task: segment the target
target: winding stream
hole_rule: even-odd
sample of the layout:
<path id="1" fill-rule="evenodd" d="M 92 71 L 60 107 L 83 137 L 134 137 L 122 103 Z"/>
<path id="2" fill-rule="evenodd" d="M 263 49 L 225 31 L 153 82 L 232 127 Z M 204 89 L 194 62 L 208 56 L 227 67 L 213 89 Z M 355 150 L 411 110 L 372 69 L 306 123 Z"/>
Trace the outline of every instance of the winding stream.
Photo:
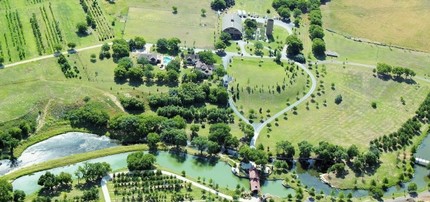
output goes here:
<path id="1" fill-rule="evenodd" d="M 180 156 L 164 152 L 158 152 L 157 157 L 157 164 L 166 170 L 178 173 L 185 171 L 187 176 L 196 179 L 199 177 L 203 179 L 204 177 L 207 183 L 211 179 L 221 187 L 226 187 L 233 190 L 238 184 L 246 188 L 249 187 L 249 180 L 238 178 L 232 174 L 230 166 L 226 163 L 221 161 L 212 162 L 190 155 L 185 154 Z M 332 188 L 320 181 L 318 177 L 312 175 L 299 169 L 295 169 L 302 184 L 309 187 L 313 187 L 318 194 L 321 190 L 326 194 L 333 192 L 338 193 L 341 191 L 345 194 L 352 193 L 354 197 L 363 197 L 369 195 L 367 190 L 340 190 Z M 37 183 L 38 178 L 47 171 L 36 172 L 36 173 L 18 178 L 12 183 L 14 188 L 23 190 L 28 194 L 34 193 L 41 188 Z M 294 195 L 294 190 L 283 188 L 281 179 L 276 181 L 265 181 L 261 187 L 263 192 L 281 197 L 285 197 L 289 194 Z M 128 153 L 117 154 L 85 161 L 86 162 L 106 162 L 110 164 L 113 170 L 118 170 L 127 166 L 126 161 Z M 414 178 L 411 181 L 417 184 L 419 189 L 428 186 L 425 177 L 428 172 L 426 168 L 416 165 Z M 417 150 L 417 156 L 430 159 L 430 147 L 425 145 L 430 145 L 430 135 L 424 139 L 423 143 Z M 74 173 L 81 164 L 82 166 L 84 162 L 76 164 L 47 170 L 55 174 L 62 172 Z M 98 146 L 91 144 L 81 144 L 84 142 L 91 141 L 95 137 L 88 135 L 83 135 L 79 136 L 74 136 L 75 142 L 81 142 L 78 147 L 86 147 L 95 148 Z M 385 194 L 388 198 L 392 193 L 399 192 L 403 193 L 406 188 L 408 183 L 402 187 L 391 187 Z M 58 144 L 57 140 L 52 142 L 51 138 L 41 143 L 48 144 L 45 146 L 52 146 Z M 63 147 L 62 154 L 73 154 L 69 151 L 65 152 Z M 102 141 L 109 145 L 115 145 L 110 141 Z M 80 153 L 84 148 L 72 150 Z M 42 151 L 37 155 L 43 155 Z M 48 155 L 53 152 L 49 151 Z"/>

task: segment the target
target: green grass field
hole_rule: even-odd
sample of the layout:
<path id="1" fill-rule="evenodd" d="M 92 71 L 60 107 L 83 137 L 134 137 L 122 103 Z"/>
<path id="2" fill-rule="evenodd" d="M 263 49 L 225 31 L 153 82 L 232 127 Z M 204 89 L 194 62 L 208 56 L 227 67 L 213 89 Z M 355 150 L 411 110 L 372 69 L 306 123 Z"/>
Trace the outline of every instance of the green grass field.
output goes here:
<path id="1" fill-rule="evenodd" d="M 326 49 L 340 54 L 338 58 L 333 58 L 327 57 L 326 60 L 337 60 L 347 62 L 363 63 L 364 64 L 375 65 L 379 62 L 381 62 L 394 65 L 407 67 L 412 69 L 420 76 L 426 76 L 430 75 L 430 70 L 428 67 L 430 64 L 430 54 L 428 53 L 418 52 L 387 47 L 358 42 L 348 39 L 340 35 L 325 31 L 325 35 L 324 39 L 326 43 Z M 300 28 L 296 29 L 299 34 L 299 38 L 303 41 L 304 47 L 303 53 L 307 56 L 312 54 L 312 42 L 309 36 L 308 30 L 309 28 L 309 23 L 306 16 L 304 16 Z"/>
<path id="2" fill-rule="evenodd" d="M 404 47 L 426 51 L 430 51 L 430 41 L 426 34 L 430 31 L 430 14 L 428 10 L 430 7 L 430 2 L 425 0 L 400 1 L 392 0 L 382 0 L 378 1 L 366 0 L 362 1 L 348 0 L 334 0 L 322 7 L 323 13 L 323 21 L 326 27 L 356 37 L 369 39 L 375 41 L 379 41 L 388 44 L 398 45 Z"/>
<path id="3" fill-rule="evenodd" d="M 355 144 L 362 149 L 367 148 L 370 141 L 377 137 L 388 134 L 397 130 L 401 124 L 414 115 L 415 111 L 424 99 L 430 88 L 428 83 L 417 82 L 419 84 L 412 85 L 390 80 L 386 81 L 374 77 L 370 68 L 357 67 L 348 65 L 344 68 L 340 65 L 326 65 L 327 75 L 319 78 L 317 87 L 322 91 L 314 91 L 315 99 L 314 104 L 309 98 L 309 111 L 306 107 L 306 103 L 299 105 L 297 116 L 288 111 L 287 120 L 280 118 L 279 126 L 272 126 L 272 131 L 268 133 L 267 130 L 263 130 L 259 137 L 258 141 L 274 150 L 277 140 L 287 140 L 296 145 L 301 141 L 306 140 L 316 145 L 319 141 L 325 141 L 346 147 Z M 342 95 L 343 99 L 342 103 L 338 105 L 333 102 L 337 95 Z M 370 106 L 372 102 L 377 102 L 377 108 L 375 109 Z M 324 68 L 320 65 L 319 68 L 320 76 Z M 401 96 L 406 101 L 404 106 L 401 102 Z M 334 82 L 334 90 L 330 87 Z M 323 106 L 325 100 L 328 106 Z M 321 93 L 324 89 L 325 93 Z"/>
<path id="4" fill-rule="evenodd" d="M 306 92 L 306 77 L 302 75 L 302 72 L 293 68 L 297 76 L 292 80 L 292 73 L 288 71 L 288 72 L 281 66 L 270 60 L 262 60 L 261 67 L 259 65 L 260 59 L 234 59 L 232 65 L 228 70 L 229 74 L 234 78 L 234 82 L 229 85 L 234 89 L 237 94 L 237 85 L 239 85 L 239 99 L 237 99 L 235 103 L 238 109 L 248 116 L 250 110 L 254 110 L 258 115 L 257 120 L 260 120 L 260 116 L 266 116 L 267 114 L 272 114 L 272 115 L 286 107 L 289 98 L 291 103 L 295 102 L 298 93 L 300 98 L 305 90 Z M 278 93 L 277 89 L 276 90 L 278 84 L 281 89 Z M 262 108 L 262 113 L 259 115 L 259 109 Z M 270 109 L 270 113 L 265 112 Z M 285 85 L 284 89 L 281 88 Z"/>
<path id="5" fill-rule="evenodd" d="M 236 11 L 234 10 L 244 10 L 249 14 L 253 14 L 251 13 L 257 14 L 261 16 L 268 15 L 276 15 L 276 13 L 272 6 L 272 1 L 268 0 L 236 0 L 235 2 L 235 6 L 230 10 Z M 267 14 L 267 10 L 270 10 L 270 14 Z"/>
<path id="6" fill-rule="evenodd" d="M 164 37 L 165 38 L 178 37 L 182 42 L 182 46 L 205 48 L 212 48 L 214 43 L 214 35 L 217 31 L 218 23 L 218 18 L 215 12 L 210 9 L 210 1 L 193 1 L 189 0 L 181 1 L 160 1 L 149 3 L 142 5 L 131 6 L 129 9 L 127 23 L 125 29 L 125 37 L 130 38 L 136 36 L 144 36 L 147 41 L 154 43 L 160 38 Z M 172 14 L 172 6 L 176 6 L 178 10 L 177 14 Z M 206 9 L 206 17 L 201 17 L 201 9 Z"/>

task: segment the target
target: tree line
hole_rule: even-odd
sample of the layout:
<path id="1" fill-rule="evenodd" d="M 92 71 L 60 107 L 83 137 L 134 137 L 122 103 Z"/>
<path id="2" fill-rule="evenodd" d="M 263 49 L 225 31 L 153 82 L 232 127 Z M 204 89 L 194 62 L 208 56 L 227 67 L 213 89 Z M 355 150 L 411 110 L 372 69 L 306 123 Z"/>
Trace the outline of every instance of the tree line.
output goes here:
<path id="1" fill-rule="evenodd" d="M 415 76 L 416 76 L 416 74 L 412 69 L 404 67 L 397 66 L 393 66 L 385 63 L 378 63 L 375 69 L 374 70 L 378 75 L 379 76 L 389 76 L 393 75 L 397 77 L 395 78 L 401 78 L 404 74 L 405 79 L 411 78 Z"/>
<path id="2" fill-rule="evenodd" d="M 412 139 L 417 136 L 421 135 L 421 128 L 422 124 L 427 124 L 430 117 L 429 113 L 430 107 L 430 93 L 429 93 L 419 107 L 415 113 L 415 116 L 407 120 L 397 131 L 387 135 L 377 138 L 370 142 L 370 145 L 376 146 L 379 150 L 387 152 L 394 151 L 404 148 L 412 144 Z"/>

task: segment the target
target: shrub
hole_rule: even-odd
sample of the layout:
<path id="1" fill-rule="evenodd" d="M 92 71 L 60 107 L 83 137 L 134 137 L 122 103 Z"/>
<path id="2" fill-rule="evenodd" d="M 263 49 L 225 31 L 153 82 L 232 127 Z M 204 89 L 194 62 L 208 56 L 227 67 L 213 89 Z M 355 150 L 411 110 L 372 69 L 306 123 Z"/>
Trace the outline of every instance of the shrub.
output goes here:
<path id="1" fill-rule="evenodd" d="M 335 103 L 339 105 L 343 100 L 342 95 L 338 94 L 340 95 L 337 95 L 335 99 Z"/>
<path id="2" fill-rule="evenodd" d="M 371 104 L 372 108 L 376 109 L 377 107 L 377 103 L 376 102 L 372 102 Z"/>

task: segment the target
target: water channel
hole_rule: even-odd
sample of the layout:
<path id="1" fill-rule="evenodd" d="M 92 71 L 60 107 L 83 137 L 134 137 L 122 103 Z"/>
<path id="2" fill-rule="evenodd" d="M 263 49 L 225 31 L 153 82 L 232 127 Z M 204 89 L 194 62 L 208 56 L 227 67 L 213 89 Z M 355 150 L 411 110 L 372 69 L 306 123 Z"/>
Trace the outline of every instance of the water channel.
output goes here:
<path id="1" fill-rule="evenodd" d="M 158 152 L 157 157 L 157 164 L 166 169 L 172 171 L 179 173 L 184 170 L 186 175 L 196 179 L 199 177 L 207 181 L 210 179 L 221 187 L 226 187 L 233 190 L 238 184 L 246 188 L 249 187 L 249 180 L 238 178 L 232 174 L 230 166 L 226 163 L 221 161 L 211 163 L 206 160 L 190 155 L 179 156 L 165 152 Z M 364 190 L 340 190 L 332 188 L 323 182 L 316 176 L 312 175 L 308 172 L 304 172 L 297 169 L 296 172 L 301 182 L 308 187 L 313 187 L 318 194 L 321 190 L 326 194 L 333 192 L 337 193 L 341 191 L 345 194 L 352 193 L 354 197 L 363 197 L 368 195 L 368 191 Z M 37 183 L 38 178 L 47 171 L 36 172 L 36 173 L 18 178 L 13 183 L 14 188 L 23 190 L 28 194 L 34 193 L 41 188 Z M 289 194 L 294 195 L 294 190 L 283 188 L 281 179 L 276 181 L 267 181 L 261 186 L 262 192 L 281 197 L 285 197 Z M 85 162 L 106 162 L 110 164 L 113 170 L 117 170 L 126 167 L 126 158 L 129 153 L 122 153 L 94 159 Z M 417 184 L 419 189 L 428 185 L 424 178 L 428 172 L 426 168 L 416 165 L 414 177 L 411 181 Z M 417 150 L 417 156 L 423 158 L 430 159 L 430 147 L 425 145 L 430 145 L 430 135 L 423 142 Z M 57 174 L 63 171 L 68 172 L 73 174 L 83 162 L 76 164 L 52 169 L 48 170 L 53 173 Z M 404 192 L 408 184 L 402 187 L 391 187 L 384 196 L 390 196 L 395 192 Z M 84 135 L 80 136 L 74 136 L 73 141 L 80 142 L 84 142 L 89 138 L 93 138 L 93 136 Z M 51 141 L 52 138 L 47 140 L 53 144 L 59 144 L 55 141 Z M 67 155 L 61 155 L 66 156 L 72 154 L 69 150 Z M 107 142 L 102 137 L 101 141 Z M 93 144 L 98 145 L 94 141 Z M 83 146 L 81 143 L 77 145 Z M 87 145 L 92 147 L 95 145 Z M 43 158 L 46 160 L 51 158 Z M 114 143 L 110 142 L 109 145 Z M 28 151 L 26 150 L 23 155 Z"/>

